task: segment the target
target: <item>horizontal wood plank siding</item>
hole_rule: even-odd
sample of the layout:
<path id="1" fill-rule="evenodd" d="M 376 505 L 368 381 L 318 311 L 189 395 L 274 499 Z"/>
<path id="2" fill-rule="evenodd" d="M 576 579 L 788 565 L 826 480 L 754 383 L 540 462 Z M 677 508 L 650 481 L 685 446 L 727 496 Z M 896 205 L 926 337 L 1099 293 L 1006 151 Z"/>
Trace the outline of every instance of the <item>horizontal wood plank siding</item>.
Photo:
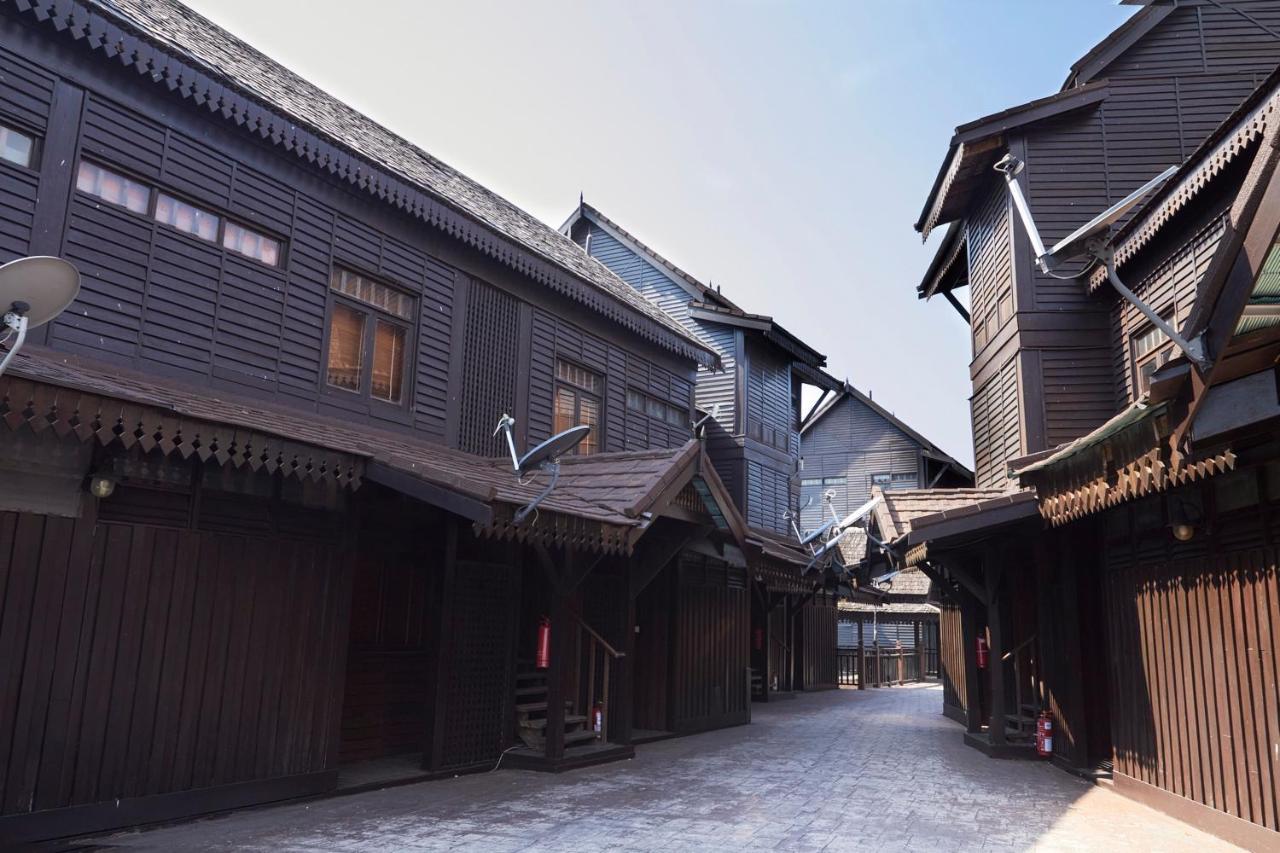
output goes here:
<path id="1" fill-rule="evenodd" d="M 1019 399 L 1017 359 L 1010 359 L 986 384 L 976 391 L 971 401 L 975 456 L 975 485 L 979 488 L 1001 487 L 1007 484 L 1007 461 L 1022 454 L 1019 419 Z"/>

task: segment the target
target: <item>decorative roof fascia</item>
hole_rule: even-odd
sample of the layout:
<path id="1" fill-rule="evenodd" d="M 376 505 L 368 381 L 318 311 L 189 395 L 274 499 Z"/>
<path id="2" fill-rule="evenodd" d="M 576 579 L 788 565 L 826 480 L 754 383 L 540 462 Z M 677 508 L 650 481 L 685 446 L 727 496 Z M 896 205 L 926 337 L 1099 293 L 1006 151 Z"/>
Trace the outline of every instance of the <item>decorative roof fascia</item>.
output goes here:
<path id="1" fill-rule="evenodd" d="M 0 378 L 0 417 L 13 432 L 27 427 L 36 434 L 49 430 L 61 437 L 146 453 L 157 450 L 164 455 L 271 473 L 316 482 L 327 481 L 355 491 L 361 484 L 367 457 L 308 444 L 258 430 L 189 417 L 162 408 L 7 375 Z"/>

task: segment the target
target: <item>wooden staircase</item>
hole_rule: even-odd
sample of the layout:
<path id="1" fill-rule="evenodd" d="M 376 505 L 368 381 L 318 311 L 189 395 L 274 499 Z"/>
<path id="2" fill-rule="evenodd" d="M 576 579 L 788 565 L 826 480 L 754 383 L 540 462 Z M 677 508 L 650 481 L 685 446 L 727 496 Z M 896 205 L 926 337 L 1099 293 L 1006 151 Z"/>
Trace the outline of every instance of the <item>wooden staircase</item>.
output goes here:
<path id="1" fill-rule="evenodd" d="M 1017 743 L 1034 742 L 1039 709 L 1035 705 L 1023 703 L 1020 707 L 1019 713 L 1005 714 L 1005 731 L 1006 741 L 1010 743 Z"/>
<path id="2" fill-rule="evenodd" d="M 540 751 L 545 748 L 548 704 L 547 672 L 523 665 L 516 677 L 516 702 L 515 706 L 517 735 L 524 744 L 534 750 Z M 589 716 L 572 713 L 573 701 L 565 700 L 564 741 L 566 750 L 572 747 L 596 742 L 599 736 L 590 724 Z"/>

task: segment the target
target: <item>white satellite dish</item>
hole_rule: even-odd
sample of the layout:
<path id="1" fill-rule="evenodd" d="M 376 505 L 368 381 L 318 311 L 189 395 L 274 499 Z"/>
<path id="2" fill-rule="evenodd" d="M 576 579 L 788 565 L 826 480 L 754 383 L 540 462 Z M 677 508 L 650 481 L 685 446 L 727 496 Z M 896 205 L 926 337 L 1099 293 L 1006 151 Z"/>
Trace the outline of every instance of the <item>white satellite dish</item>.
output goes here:
<path id="1" fill-rule="evenodd" d="M 1137 206 L 1141 200 L 1176 173 L 1177 167 L 1171 166 L 1061 240 L 1050 250 L 1046 250 L 1017 178 L 1025 164 L 1011 154 L 1007 154 L 992 167 L 1003 176 L 1036 255 L 1036 264 L 1043 273 L 1053 275 L 1062 264 L 1085 258 L 1091 261 L 1085 268 L 1068 276 L 1059 277 L 1075 278 L 1087 271 L 1095 261 L 1106 266 L 1109 281 L 1121 296 L 1135 306 L 1153 325 L 1159 329 L 1202 370 L 1207 362 L 1201 337 L 1188 341 L 1153 309 L 1134 294 L 1119 278 L 1115 267 L 1114 250 L 1107 238 L 1109 228 Z"/>
<path id="2" fill-rule="evenodd" d="M 1088 244 L 1102 235 L 1114 224 L 1138 205 L 1142 199 L 1174 174 L 1178 169 L 1171 165 L 1163 172 L 1150 180 L 1121 200 L 1108 208 L 1071 234 L 1056 243 L 1048 253 L 1046 260 L 1052 261 L 1051 265 L 1084 257 L 1093 257 Z"/>
<path id="3" fill-rule="evenodd" d="M 48 256 L 34 256 L 11 261 L 0 266 L 0 306 L 5 312 L 3 316 L 3 343 L 13 340 L 0 363 L 0 375 L 4 372 L 13 357 L 23 345 L 29 329 L 45 324 L 59 315 L 73 302 L 79 292 L 80 276 L 75 266 L 60 258 Z"/>
<path id="4" fill-rule="evenodd" d="M 513 521 L 518 525 L 549 495 L 558 481 L 560 471 L 559 460 L 583 441 L 591 431 L 590 425 L 579 425 L 565 430 L 545 440 L 521 456 L 516 451 L 513 432 L 516 420 L 504 412 L 493 435 L 504 432 L 512 460 L 514 472 L 519 479 L 542 470 L 552 476 L 543 491 L 528 504 L 516 512 Z"/>

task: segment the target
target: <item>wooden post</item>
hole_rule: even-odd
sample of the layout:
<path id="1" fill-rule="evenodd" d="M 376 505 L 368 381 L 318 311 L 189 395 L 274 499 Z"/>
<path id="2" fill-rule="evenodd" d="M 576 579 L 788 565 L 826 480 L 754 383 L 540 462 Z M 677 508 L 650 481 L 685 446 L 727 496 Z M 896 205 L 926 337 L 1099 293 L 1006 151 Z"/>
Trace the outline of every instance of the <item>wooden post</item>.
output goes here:
<path id="1" fill-rule="evenodd" d="M 917 618 L 913 623 L 915 650 L 915 654 L 917 662 L 917 667 L 916 680 L 921 681 L 925 680 L 925 659 L 922 638 L 921 621 Z"/>
<path id="2" fill-rule="evenodd" d="M 610 710 L 614 716 L 611 725 L 618 743 L 631 744 L 633 736 L 634 691 L 635 668 L 633 664 L 635 651 L 636 597 L 628 594 L 626 602 L 626 616 L 624 622 L 624 635 L 621 648 L 625 656 L 616 662 L 618 666 L 617 676 L 618 680 L 616 706 Z M 637 569 L 634 558 L 628 561 L 626 584 L 629 590 L 631 575 Z"/>
<path id="3" fill-rule="evenodd" d="M 991 711 L 988 729 L 990 741 L 993 746 L 1001 746 L 1006 743 L 1005 718 L 1007 702 L 1005 692 L 1004 665 L 1002 659 L 1006 644 L 1002 614 L 1005 597 L 1001 588 L 1003 569 L 998 552 L 989 546 L 984 553 L 983 558 L 988 604 L 988 625 L 990 634 L 989 669 L 991 692 Z"/>
<path id="4" fill-rule="evenodd" d="M 558 760 L 564 756 L 565 700 L 565 685 L 568 675 L 569 658 L 574 647 L 574 640 L 578 632 L 572 621 L 568 594 L 560 588 L 553 588 L 551 605 L 550 664 L 547 676 L 547 699 L 545 739 L 545 757 L 550 761 Z M 564 564 L 560 568 L 561 576 L 568 575 L 573 557 L 573 550 L 566 548 L 564 552 Z"/>
<path id="5" fill-rule="evenodd" d="M 972 734 L 981 731 L 982 721 L 981 695 L 979 679 L 983 673 L 977 668 L 976 642 L 980 629 L 981 616 L 983 609 L 976 599 L 962 591 L 959 597 L 966 693 L 965 699 L 966 709 L 966 730 Z"/>
<path id="6" fill-rule="evenodd" d="M 438 600 L 435 608 L 433 629 L 435 649 L 428 695 L 432 697 L 432 705 L 427 716 L 428 722 L 422 766 L 428 770 L 439 770 L 443 764 L 443 749 L 449 697 L 447 687 L 453 647 L 452 616 L 453 593 L 456 575 L 458 524 L 450 516 L 445 519 L 445 549 Z"/>

